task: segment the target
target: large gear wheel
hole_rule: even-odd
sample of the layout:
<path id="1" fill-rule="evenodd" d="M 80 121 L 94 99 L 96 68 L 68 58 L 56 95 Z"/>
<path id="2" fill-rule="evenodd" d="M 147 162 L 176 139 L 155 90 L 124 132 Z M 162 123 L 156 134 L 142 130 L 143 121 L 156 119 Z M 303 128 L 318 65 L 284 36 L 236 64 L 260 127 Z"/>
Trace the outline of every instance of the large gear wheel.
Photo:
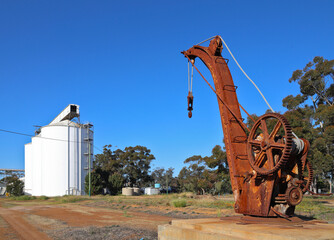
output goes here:
<path id="1" fill-rule="evenodd" d="M 252 168 L 260 175 L 269 175 L 274 173 L 283 167 L 286 163 L 289 160 L 292 148 L 292 130 L 286 118 L 280 114 L 274 113 L 268 113 L 263 115 L 256 121 L 249 134 L 247 144 L 247 149 L 249 162 Z"/>
<path id="2" fill-rule="evenodd" d="M 301 185 L 302 191 L 303 193 L 308 192 L 313 180 L 313 170 L 312 166 L 310 162 L 306 160 L 305 164 L 303 168 L 303 183 Z"/>

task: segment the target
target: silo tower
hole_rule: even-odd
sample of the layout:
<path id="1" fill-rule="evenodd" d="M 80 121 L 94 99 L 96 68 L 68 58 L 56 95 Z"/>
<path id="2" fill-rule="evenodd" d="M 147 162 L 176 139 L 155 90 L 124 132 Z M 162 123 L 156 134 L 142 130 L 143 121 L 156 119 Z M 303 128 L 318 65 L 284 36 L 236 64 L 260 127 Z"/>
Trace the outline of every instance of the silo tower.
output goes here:
<path id="1" fill-rule="evenodd" d="M 85 124 L 80 123 L 79 105 L 70 104 L 55 118 L 47 125 L 42 127 L 36 131 L 36 135 L 32 139 L 31 143 L 25 144 L 25 193 L 37 196 L 41 196 L 84 195 L 85 185 L 85 178 L 92 164 L 93 148 L 93 125 L 89 123 Z M 71 121 L 75 118 L 79 119 L 77 122 Z"/>

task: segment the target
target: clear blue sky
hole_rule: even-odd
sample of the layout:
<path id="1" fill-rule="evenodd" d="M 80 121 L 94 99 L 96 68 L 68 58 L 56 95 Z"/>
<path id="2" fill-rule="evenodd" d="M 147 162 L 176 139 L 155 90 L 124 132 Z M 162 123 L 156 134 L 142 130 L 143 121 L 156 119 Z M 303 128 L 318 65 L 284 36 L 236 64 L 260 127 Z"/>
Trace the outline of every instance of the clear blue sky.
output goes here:
<path id="1" fill-rule="evenodd" d="M 248 74 L 258 85 L 276 111 L 285 111 L 281 101 L 286 95 L 298 93 L 298 86 L 287 82 L 293 71 L 302 68 L 315 56 L 323 56 L 328 59 L 334 59 L 334 1 L 135 1 L 10 1 L 0 0 L 0 95 L 1 109 L 0 128 L 30 134 L 34 133 L 34 125 L 46 125 L 65 107 L 71 103 L 80 105 L 81 121 L 91 121 L 95 127 L 95 145 L 100 148 L 107 144 L 122 147 L 140 145 L 148 147 L 156 157 L 153 167 L 174 167 L 177 175 L 186 158 L 195 154 L 208 155 L 216 144 L 222 144 L 223 136 L 217 104 L 217 99 L 198 74 L 194 75 L 194 104 L 193 119 L 188 119 L 186 110 L 187 82 L 187 62 L 180 52 L 205 39 L 218 34 L 223 37 L 240 63 Z M 24 144 L 29 142 L 31 138 L 0 132 L 0 168 L 24 168 Z M 250 113 L 263 114 L 267 108 L 256 91 L 231 60 L 229 64 L 235 84 L 239 86 L 237 93 L 240 102 Z M 204 66 L 197 61 L 198 66 L 206 76 L 211 78 Z M 230 58 L 225 49 L 222 56 Z"/>

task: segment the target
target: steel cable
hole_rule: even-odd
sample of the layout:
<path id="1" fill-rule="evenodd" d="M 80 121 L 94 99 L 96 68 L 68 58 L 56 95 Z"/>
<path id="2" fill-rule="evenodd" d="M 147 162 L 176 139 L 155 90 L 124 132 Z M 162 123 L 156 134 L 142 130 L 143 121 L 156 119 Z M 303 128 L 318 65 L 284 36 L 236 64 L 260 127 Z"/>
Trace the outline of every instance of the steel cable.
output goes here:
<path id="1" fill-rule="evenodd" d="M 250 82 L 251 82 L 260 94 L 267 105 L 273 113 L 276 113 L 268 102 L 264 95 L 263 95 L 261 91 L 255 83 L 246 73 L 240 65 L 234 56 L 224 40 L 220 35 L 219 37 L 222 41 L 225 46 L 233 59 L 239 68 Z M 217 36 L 213 36 L 213 37 L 207 39 L 197 44 L 198 45 L 199 45 L 216 37 Z M 293 132 L 292 131 L 293 136 L 299 139 L 297 135 Z"/>

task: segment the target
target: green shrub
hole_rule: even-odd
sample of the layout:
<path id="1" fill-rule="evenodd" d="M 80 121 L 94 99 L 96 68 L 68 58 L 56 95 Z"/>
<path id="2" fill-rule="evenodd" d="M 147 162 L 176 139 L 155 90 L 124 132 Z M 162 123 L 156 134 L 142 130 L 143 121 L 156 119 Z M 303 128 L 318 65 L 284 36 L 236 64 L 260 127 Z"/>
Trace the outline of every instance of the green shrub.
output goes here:
<path id="1" fill-rule="evenodd" d="M 187 203 L 187 201 L 183 199 L 180 199 L 172 201 L 173 206 L 176 207 L 186 207 Z"/>
<path id="2" fill-rule="evenodd" d="M 20 200 L 18 201 L 25 200 L 33 200 L 37 199 L 35 196 L 23 195 L 22 196 L 10 197 L 14 200 Z"/>
<path id="3" fill-rule="evenodd" d="M 103 189 L 103 181 L 102 177 L 98 172 L 94 171 L 92 171 L 91 174 L 91 195 L 97 195 L 102 193 Z M 85 192 L 88 196 L 89 192 L 89 174 L 87 174 L 85 178 Z"/>
<path id="4" fill-rule="evenodd" d="M 41 196 L 37 199 L 42 200 L 48 200 L 50 198 L 46 196 Z"/>
<path id="5" fill-rule="evenodd" d="M 110 191 L 111 195 L 116 195 L 121 193 L 122 188 L 124 180 L 121 174 L 117 173 L 113 173 L 113 174 L 109 176 L 108 181 L 108 187 Z"/>
<path id="6" fill-rule="evenodd" d="M 86 200 L 87 198 L 72 196 L 68 196 L 60 198 L 60 202 L 63 203 L 74 203 L 80 201 Z"/>

